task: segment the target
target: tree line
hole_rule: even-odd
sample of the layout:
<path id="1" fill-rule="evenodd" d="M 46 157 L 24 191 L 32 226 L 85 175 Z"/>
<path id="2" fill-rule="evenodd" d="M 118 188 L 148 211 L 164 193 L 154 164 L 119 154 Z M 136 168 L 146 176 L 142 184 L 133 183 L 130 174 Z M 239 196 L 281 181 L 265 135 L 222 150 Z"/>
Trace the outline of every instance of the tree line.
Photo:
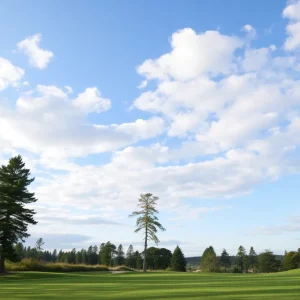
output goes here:
<path id="1" fill-rule="evenodd" d="M 216 254 L 215 249 L 211 246 L 204 250 L 203 254 L 201 258 L 200 267 L 201 271 L 208 272 L 222 272 L 241 273 L 245 273 L 249 272 L 253 273 L 258 272 L 266 273 L 282 271 L 283 269 L 283 264 L 281 260 L 276 257 L 273 252 L 269 250 L 266 250 L 258 255 L 252 246 L 247 255 L 246 249 L 242 246 L 239 247 L 237 253 L 235 257 L 231 257 L 224 248 L 219 258 Z"/>
<path id="2" fill-rule="evenodd" d="M 15 256 L 14 260 L 17 261 L 27 258 L 31 259 L 35 259 L 46 262 L 58 262 L 72 264 L 103 265 L 110 267 L 120 266 L 124 265 L 132 269 L 143 270 L 143 265 L 144 251 L 140 252 L 134 249 L 132 245 L 129 246 L 125 254 L 124 248 L 121 243 L 118 247 L 109 241 L 98 246 L 89 246 L 88 249 L 82 249 L 78 251 L 75 248 L 70 251 L 56 250 L 50 251 L 41 249 L 41 244 L 44 244 L 42 237 L 36 243 L 35 247 L 25 246 L 21 243 L 17 243 L 14 247 Z M 165 270 L 169 268 L 175 271 L 185 271 L 186 262 L 183 254 L 180 248 L 176 246 L 175 256 L 169 249 L 163 248 L 150 247 L 146 249 L 147 267 L 148 270 Z"/>

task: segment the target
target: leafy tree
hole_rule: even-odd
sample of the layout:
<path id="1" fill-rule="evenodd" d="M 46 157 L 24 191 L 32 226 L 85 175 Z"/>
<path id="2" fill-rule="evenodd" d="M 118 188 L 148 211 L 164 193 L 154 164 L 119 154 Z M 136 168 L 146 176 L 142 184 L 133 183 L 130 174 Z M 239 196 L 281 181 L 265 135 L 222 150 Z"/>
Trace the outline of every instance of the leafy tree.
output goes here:
<path id="1" fill-rule="evenodd" d="M 116 253 L 116 246 L 108 241 L 104 246 L 101 253 L 101 263 L 107 266 L 111 266 L 113 257 Z"/>
<path id="2" fill-rule="evenodd" d="M 136 267 L 139 271 L 140 270 L 143 268 L 143 259 L 141 255 L 138 251 L 135 252 L 136 262 Z"/>
<path id="3" fill-rule="evenodd" d="M 33 225 L 37 223 L 33 218 L 35 213 L 33 209 L 26 208 L 26 205 L 36 202 L 38 200 L 34 197 L 34 193 L 30 193 L 27 188 L 34 180 L 34 178 L 30 179 L 30 170 L 25 168 L 25 165 L 20 155 L 10 159 L 8 165 L 4 166 L 4 164 L 0 169 L 0 273 L 4 273 L 4 259 L 13 257 L 15 253 L 13 247 L 19 240 L 23 240 L 30 235 L 27 232 L 28 225 L 32 224 Z"/>
<path id="4" fill-rule="evenodd" d="M 179 246 L 177 246 L 174 251 L 171 260 L 171 267 L 172 271 L 175 271 L 186 272 L 186 261 L 183 253 Z"/>
<path id="5" fill-rule="evenodd" d="M 231 265 L 231 262 L 230 257 L 228 253 L 224 248 L 223 250 L 220 257 L 220 262 L 221 264 L 225 269 L 226 272 L 227 270 Z"/>
<path id="6" fill-rule="evenodd" d="M 253 247 L 251 247 L 249 253 L 248 257 L 248 261 L 249 267 L 253 269 L 253 273 L 254 271 L 257 266 L 258 262 L 258 258 L 256 253 Z"/>
<path id="7" fill-rule="evenodd" d="M 137 232 L 144 231 L 144 249 L 143 266 L 143 270 L 145 273 L 147 269 L 146 262 L 146 258 L 148 243 L 149 240 L 153 240 L 157 244 L 160 242 L 156 234 L 158 229 L 164 231 L 165 229 L 159 222 L 157 217 L 158 211 L 156 208 L 158 197 L 154 196 L 150 193 L 145 194 L 141 194 L 139 200 L 138 207 L 141 209 L 138 211 L 134 211 L 129 217 L 137 216 L 136 225 L 137 229 L 134 231 Z"/>
<path id="8" fill-rule="evenodd" d="M 268 250 L 265 250 L 265 252 L 261 253 L 258 257 L 259 271 L 265 273 L 275 272 L 278 271 L 278 264 L 275 256 L 272 251 Z"/>
<path id="9" fill-rule="evenodd" d="M 246 251 L 244 247 L 242 246 L 241 245 L 238 249 L 238 252 L 236 258 L 236 263 L 237 267 L 241 270 L 239 271 L 245 272 L 246 270 L 247 259 L 246 256 Z"/>
<path id="10" fill-rule="evenodd" d="M 116 254 L 116 259 L 115 257 L 116 263 L 117 266 L 123 265 L 125 261 L 123 248 L 122 244 L 120 244 L 117 249 Z"/>
<path id="11" fill-rule="evenodd" d="M 300 268 L 300 247 L 296 253 L 296 251 L 292 251 L 285 253 L 284 259 L 282 264 L 283 270 L 290 270 Z"/>
<path id="12" fill-rule="evenodd" d="M 204 250 L 201 260 L 201 270 L 205 272 L 217 272 L 219 269 L 218 260 L 215 252 L 213 247 L 211 246 L 209 247 Z"/>

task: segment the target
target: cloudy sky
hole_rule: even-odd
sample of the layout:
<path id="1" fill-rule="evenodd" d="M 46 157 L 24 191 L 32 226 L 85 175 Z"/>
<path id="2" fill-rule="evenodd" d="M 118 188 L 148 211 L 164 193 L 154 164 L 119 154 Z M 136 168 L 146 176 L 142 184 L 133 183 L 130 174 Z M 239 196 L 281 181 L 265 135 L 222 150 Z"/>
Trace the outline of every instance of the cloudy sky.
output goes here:
<path id="1" fill-rule="evenodd" d="M 44 238 L 48 249 L 61 249 L 80 248 L 108 241 L 141 249 L 142 236 L 134 233 L 134 220 L 128 219 L 128 214 L 135 209 L 140 193 L 151 192 L 159 197 L 160 221 L 168 230 L 160 235 L 161 245 L 172 250 L 179 243 L 186 256 L 200 255 L 207 246 L 213 245 L 219 254 L 224 247 L 233 255 L 241 244 L 247 248 L 253 246 L 258 252 L 268 248 L 279 254 L 299 247 L 300 239 L 300 150 L 300 1 L 271 0 L 149 1 L 31 1 L 12 0 L 0 2 L 0 163 L 5 164 L 12 155 L 21 154 L 36 180 L 31 187 L 38 199 L 36 206 L 38 225 L 30 227 L 31 238 L 26 242 L 32 245 L 39 236 Z"/>

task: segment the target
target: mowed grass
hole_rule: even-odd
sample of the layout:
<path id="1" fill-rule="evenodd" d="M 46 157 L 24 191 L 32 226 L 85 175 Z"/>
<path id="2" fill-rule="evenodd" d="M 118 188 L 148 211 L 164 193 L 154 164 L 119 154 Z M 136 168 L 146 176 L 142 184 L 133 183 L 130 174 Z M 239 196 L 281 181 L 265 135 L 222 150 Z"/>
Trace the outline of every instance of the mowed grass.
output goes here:
<path id="1" fill-rule="evenodd" d="M 300 300 L 300 270 L 272 274 L 243 274 L 215 274 L 193 273 L 151 272 L 146 274 L 135 272 L 119 274 L 113 274 L 105 272 L 85 273 L 54 273 L 22 272 L 6 276 L 0 277 L 0 299 L 103 299 L 137 299 L 141 300 L 152 299 L 245 299 L 295 299 Z"/>

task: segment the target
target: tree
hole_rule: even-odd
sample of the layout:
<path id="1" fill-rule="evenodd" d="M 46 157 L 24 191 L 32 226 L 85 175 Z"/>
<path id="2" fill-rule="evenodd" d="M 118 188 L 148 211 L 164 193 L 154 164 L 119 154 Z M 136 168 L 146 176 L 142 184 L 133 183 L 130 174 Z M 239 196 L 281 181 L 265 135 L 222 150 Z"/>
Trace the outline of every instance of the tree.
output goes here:
<path id="1" fill-rule="evenodd" d="M 38 255 L 38 259 L 41 259 L 42 255 L 43 248 L 42 247 L 45 243 L 42 238 L 39 238 L 36 242 L 35 247 L 37 251 Z"/>
<path id="2" fill-rule="evenodd" d="M 114 256 L 116 253 L 116 246 L 108 241 L 104 246 L 102 250 L 101 251 L 101 263 L 107 266 L 111 266 L 112 264 L 112 260 Z"/>
<path id="3" fill-rule="evenodd" d="M 241 245 L 238 249 L 238 252 L 236 258 L 236 264 L 238 268 L 239 268 L 241 272 L 245 272 L 246 270 L 246 265 L 247 263 L 246 258 L 247 260 L 246 255 L 246 251 L 244 247 L 242 246 Z"/>
<path id="4" fill-rule="evenodd" d="M 125 261 L 123 248 L 122 244 L 120 244 L 117 249 L 116 254 L 116 259 L 115 257 L 116 263 L 117 266 L 123 265 Z"/>
<path id="5" fill-rule="evenodd" d="M 146 194 L 141 194 L 139 200 L 138 206 L 141 210 L 133 212 L 129 217 L 137 216 L 136 225 L 137 229 L 134 231 L 137 232 L 144 231 L 144 249 L 143 266 L 143 270 L 145 273 L 147 269 L 146 262 L 146 257 L 148 242 L 150 240 L 154 241 L 157 245 L 160 242 L 156 234 L 159 229 L 165 232 L 165 228 L 160 224 L 156 215 L 159 212 L 156 208 L 158 197 L 154 196 L 150 193 Z"/>
<path id="6" fill-rule="evenodd" d="M 33 218 L 35 213 L 33 209 L 26 208 L 26 205 L 36 202 L 38 200 L 34 197 L 34 193 L 30 193 L 27 188 L 34 180 L 34 178 L 30 179 L 30 170 L 25 168 L 25 165 L 20 155 L 10 159 L 8 165 L 4 166 L 3 164 L 0 170 L 0 273 L 4 273 L 4 258 L 11 258 L 14 254 L 14 248 L 12 246 L 30 235 L 27 232 L 28 225 L 32 224 L 33 225 L 37 223 Z"/>
<path id="7" fill-rule="evenodd" d="M 131 244 L 128 248 L 126 255 L 125 264 L 130 268 L 136 268 L 136 259 L 134 255 L 134 252 L 133 247 Z"/>
<path id="8" fill-rule="evenodd" d="M 248 258 L 248 262 L 250 269 L 251 267 L 253 271 L 253 273 L 256 267 L 258 262 L 258 258 L 256 253 L 253 247 L 251 247 L 249 253 Z"/>
<path id="9" fill-rule="evenodd" d="M 220 257 L 220 262 L 221 264 L 225 269 L 226 272 L 227 270 L 231 265 L 230 257 L 226 250 L 224 248 L 223 250 Z"/>
<path id="10" fill-rule="evenodd" d="M 175 271 L 186 272 L 186 261 L 183 253 L 179 246 L 177 246 L 174 251 L 171 260 L 171 267 L 172 271 Z"/>
<path id="11" fill-rule="evenodd" d="M 204 250 L 201 260 L 201 270 L 205 272 L 215 272 L 219 270 L 218 260 L 215 252 L 213 247 L 211 246 L 209 247 Z"/>
<path id="12" fill-rule="evenodd" d="M 258 258 L 259 268 L 260 272 L 267 273 L 274 272 L 278 271 L 278 263 L 274 254 L 269 250 L 265 250 L 265 252 L 261 253 Z"/>

